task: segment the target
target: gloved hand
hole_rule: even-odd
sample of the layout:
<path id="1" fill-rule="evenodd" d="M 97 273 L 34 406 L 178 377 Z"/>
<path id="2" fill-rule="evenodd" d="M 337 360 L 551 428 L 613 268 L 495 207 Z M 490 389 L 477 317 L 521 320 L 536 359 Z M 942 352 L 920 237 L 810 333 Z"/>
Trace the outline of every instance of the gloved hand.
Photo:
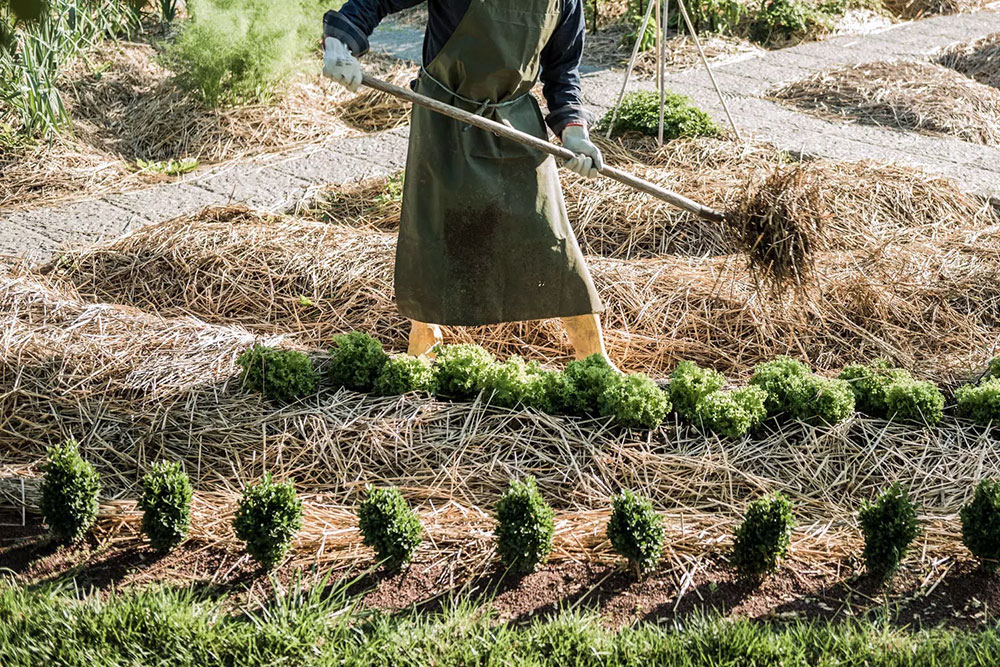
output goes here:
<path id="1" fill-rule="evenodd" d="M 346 44 L 333 37 L 326 37 L 324 41 L 324 60 L 323 75 L 343 85 L 352 92 L 358 92 L 362 82 L 362 70 L 359 62 L 351 53 Z"/>
<path id="2" fill-rule="evenodd" d="M 594 178 L 599 175 L 599 171 L 603 166 L 603 157 L 598 147 L 590 141 L 589 135 L 586 127 L 581 124 L 572 124 L 565 127 L 561 135 L 563 147 L 577 154 L 573 159 L 567 161 L 564 166 L 569 169 L 587 178 Z"/>

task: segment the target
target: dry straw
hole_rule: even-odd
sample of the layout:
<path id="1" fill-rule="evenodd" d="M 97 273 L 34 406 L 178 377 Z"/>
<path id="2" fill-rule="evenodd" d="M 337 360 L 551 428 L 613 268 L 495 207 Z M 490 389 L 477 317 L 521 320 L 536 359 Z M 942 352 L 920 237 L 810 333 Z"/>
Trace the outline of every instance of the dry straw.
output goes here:
<path id="1" fill-rule="evenodd" d="M 912 20 L 935 15 L 948 15 L 974 11 L 990 4 L 996 0 L 888 0 L 882 4 L 885 9 L 895 16 L 905 20 Z"/>
<path id="2" fill-rule="evenodd" d="M 967 44 L 958 44 L 946 50 L 937 60 L 939 64 L 952 69 L 985 85 L 1000 89 L 1000 33 L 996 33 Z"/>
<path id="3" fill-rule="evenodd" d="M 1000 145 L 1000 91 L 940 65 L 915 62 L 875 62 L 824 71 L 798 82 L 788 85 L 772 93 L 776 98 L 830 117 L 854 119 L 861 122 L 955 136 L 968 141 L 991 145 Z"/>
<path id="4" fill-rule="evenodd" d="M 342 103 L 338 108 L 337 114 L 340 120 L 355 128 L 364 132 L 373 132 L 389 130 L 408 124 L 411 104 L 389 94 L 371 89 L 364 88 L 357 94 Z M 366 71 L 372 75 L 404 88 L 416 75 L 416 68 L 399 60 L 383 57 L 366 58 Z"/>

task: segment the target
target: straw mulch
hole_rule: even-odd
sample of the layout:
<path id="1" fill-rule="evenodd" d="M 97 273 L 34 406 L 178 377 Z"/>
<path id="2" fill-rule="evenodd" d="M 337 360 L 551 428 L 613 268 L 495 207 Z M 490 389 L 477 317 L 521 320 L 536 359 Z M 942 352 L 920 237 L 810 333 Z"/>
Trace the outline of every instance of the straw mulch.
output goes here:
<path id="1" fill-rule="evenodd" d="M 408 124 L 412 104 L 383 92 L 364 87 L 360 92 L 340 104 L 337 111 L 338 119 L 361 132 L 376 132 L 394 129 Z M 383 56 L 371 56 L 365 59 L 366 72 L 389 83 L 405 88 L 417 75 L 417 66 Z"/>
<path id="2" fill-rule="evenodd" d="M 887 244 L 860 252 L 830 251 L 818 255 L 816 286 L 808 295 L 779 302 L 761 297 L 739 256 L 698 259 L 670 257 L 640 260 L 593 257 L 588 261 L 607 310 L 603 316 L 612 356 L 625 369 L 665 377 L 680 359 L 689 359 L 742 375 L 753 365 L 783 352 L 806 358 L 821 368 L 835 370 L 852 361 L 884 355 L 926 377 L 949 383 L 960 381 L 997 351 L 1000 324 L 1000 223 L 942 231 L 936 239 Z M 212 322 L 237 324 L 265 334 L 293 333 L 303 342 L 326 345 L 336 333 L 357 329 L 372 333 L 394 350 L 405 349 L 408 325 L 395 309 L 392 283 L 395 240 L 394 234 L 286 217 L 263 218 L 242 208 L 225 208 L 146 227 L 115 241 L 66 254 L 42 270 L 96 302 L 124 303 L 168 316 L 191 314 Z M 518 354 L 554 362 L 566 361 L 570 352 L 559 321 L 549 321 L 456 329 L 448 333 L 448 341 L 474 341 L 503 356 Z"/>
<path id="3" fill-rule="evenodd" d="M 914 239 L 932 240 L 957 228 L 988 226 L 998 220 L 990 206 L 962 190 L 955 181 L 911 168 L 889 164 L 816 160 L 798 163 L 768 144 L 747 144 L 721 139 L 676 140 L 661 148 L 652 139 L 628 137 L 611 142 L 598 141 L 609 163 L 717 209 L 734 209 L 750 199 L 747 195 L 759 191 L 755 186 L 776 174 L 797 174 L 809 187 L 795 186 L 771 192 L 779 196 L 820 196 L 811 215 L 799 216 L 807 221 L 821 216 L 826 231 L 814 240 L 825 249 L 858 250 Z M 733 253 L 733 233 L 724 226 L 708 222 L 605 177 L 590 180 L 562 170 L 563 188 L 570 221 L 585 254 L 625 259 L 658 257 L 667 254 L 702 257 Z M 383 178 L 331 188 L 307 214 L 318 220 L 391 232 L 399 226 L 400 201 L 387 197 L 389 179 Z"/>
<path id="4" fill-rule="evenodd" d="M 996 33 L 979 40 L 965 44 L 959 44 L 946 50 L 937 60 L 939 64 L 954 70 L 983 84 L 1000 89 L 1000 33 Z"/>
<path id="5" fill-rule="evenodd" d="M 253 338 L 238 328 L 206 324 L 193 318 L 163 319 L 126 307 L 87 303 L 33 279 L 3 275 L 0 288 L 0 466 L 23 470 L 44 456 L 45 446 L 71 435 L 79 438 L 84 455 L 99 469 L 108 498 L 130 501 L 145 468 L 157 459 L 182 460 L 197 490 L 219 497 L 201 509 L 198 531 L 227 538 L 226 514 L 240 486 L 268 470 L 295 483 L 309 498 L 307 539 L 356 550 L 349 513 L 366 481 L 397 486 L 427 515 L 445 524 L 430 531 L 443 544 L 485 540 L 486 516 L 511 477 L 535 476 L 544 495 L 560 513 L 561 547 L 572 557 L 601 542 L 608 496 L 624 484 L 650 496 L 688 535 L 679 542 L 693 546 L 727 532 L 747 501 L 765 492 L 780 490 L 796 501 L 798 517 L 816 535 L 825 529 L 838 536 L 849 530 L 858 502 L 891 481 L 906 483 L 928 517 L 951 519 L 981 476 L 1000 476 L 1000 455 L 991 436 L 950 418 L 939 428 L 922 428 L 860 418 L 832 429 L 793 424 L 770 428 L 753 440 L 723 441 L 685 426 L 669 425 L 653 433 L 631 433 L 601 421 L 549 416 L 528 410 L 507 411 L 475 403 L 448 403 L 417 396 L 378 398 L 327 389 L 314 398 L 282 408 L 242 390 L 236 378 L 235 357 Z"/>
<path id="6" fill-rule="evenodd" d="M 298 75 L 268 103 L 210 109 L 174 81 L 173 73 L 158 62 L 155 49 L 147 44 L 108 41 L 85 59 L 79 59 L 64 73 L 64 98 L 73 121 L 72 130 L 52 143 L 0 152 L 0 210 L 45 206 L 82 192 L 92 196 L 165 179 L 161 176 L 136 173 L 135 160 L 154 161 L 195 157 L 204 165 L 220 163 L 264 153 L 272 153 L 360 132 L 340 116 L 360 117 L 371 100 L 363 96 L 345 106 L 352 96 L 342 87 L 324 80 L 319 74 L 319 64 L 311 63 L 308 72 Z M 398 70 L 397 60 L 379 59 L 373 71 L 383 73 Z M 384 104 L 371 112 L 373 121 L 387 112 Z M 94 71 L 95 64 L 106 64 L 99 74 Z"/>
<path id="7" fill-rule="evenodd" d="M 995 0 L 884 0 L 883 7 L 893 15 L 904 20 L 913 20 L 936 15 L 949 15 L 978 10 L 995 2 Z"/>
<path id="8" fill-rule="evenodd" d="M 915 62 L 875 62 L 820 72 L 804 80 L 788 85 L 772 93 L 776 98 L 827 117 L 852 119 L 860 122 L 955 136 L 967 141 L 991 145 L 1000 145 L 1000 90 L 983 84 L 941 65 Z"/>

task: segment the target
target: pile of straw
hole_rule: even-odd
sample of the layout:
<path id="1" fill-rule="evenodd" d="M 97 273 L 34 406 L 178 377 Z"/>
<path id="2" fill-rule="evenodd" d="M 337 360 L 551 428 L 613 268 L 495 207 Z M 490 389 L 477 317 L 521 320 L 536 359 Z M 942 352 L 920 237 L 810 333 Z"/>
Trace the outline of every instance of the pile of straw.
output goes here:
<path id="1" fill-rule="evenodd" d="M 337 113 L 340 120 L 352 127 L 365 132 L 374 132 L 394 129 L 409 123 L 409 119 L 411 104 L 387 93 L 367 88 L 363 88 L 360 92 L 340 104 Z M 367 73 L 397 86 L 406 87 L 416 77 L 416 67 L 396 59 L 375 56 L 367 58 L 365 64 Z"/>
<path id="2" fill-rule="evenodd" d="M 596 420 L 556 417 L 529 410 L 509 411 L 474 403 L 448 403 L 418 396 L 379 398 L 328 389 L 305 401 L 280 408 L 242 390 L 233 358 L 253 340 L 239 328 L 207 324 L 191 318 L 163 319 L 127 307 L 90 304 L 33 279 L 3 275 L 0 288 L 0 470 L 23 470 L 39 461 L 48 445 L 72 434 L 101 474 L 107 495 L 135 520 L 131 502 L 144 470 L 157 459 L 182 460 L 201 498 L 195 535 L 228 539 L 227 516 L 239 487 L 267 470 L 293 481 L 308 500 L 306 539 L 314 550 L 320 544 L 357 554 L 351 511 L 366 481 L 398 486 L 430 521 L 435 545 L 486 545 L 489 512 L 510 478 L 532 475 L 559 513 L 560 548 L 571 558 L 601 543 L 608 497 L 623 484 L 650 496 L 670 516 L 679 541 L 692 549 L 727 532 L 747 501 L 765 492 L 782 491 L 794 499 L 802 525 L 810 526 L 814 547 L 816 535 L 848 532 L 859 501 L 894 480 L 907 484 L 926 516 L 950 520 L 981 477 L 1000 475 L 1000 459 L 991 436 L 950 418 L 937 428 L 922 428 L 859 418 L 832 429 L 793 424 L 768 429 L 752 440 L 726 441 L 677 424 L 649 433 L 630 433 Z"/>
<path id="3" fill-rule="evenodd" d="M 794 354 L 824 369 L 837 370 L 849 362 L 884 355 L 924 376 L 948 383 L 959 381 L 996 352 L 1000 315 L 1000 221 L 987 224 L 942 231 L 933 239 L 894 243 L 858 252 L 828 251 L 817 255 L 816 286 L 806 297 L 778 302 L 762 298 L 739 256 L 702 259 L 667 257 L 634 261 L 591 256 L 589 264 L 607 309 L 604 319 L 612 356 L 626 369 L 663 377 L 683 358 L 739 374 L 777 354 Z M 370 331 L 394 350 L 406 349 L 407 323 L 394 308 L 392 283 L 395 241 L 394 234 L 285 217 L 264 218 L 245 210 L 230 207 L 142 228 L 116 241 L 68 253 L 43 270 L 95 302 L 124 303 L 167 316 L 193 315 L 211 322 L 237 324 L 263 334 L 294 333 L 300 341 L 326 345 L 334 334 L 352 330 Z M 448 331 L 447 341 L 478 342 L 502 356 L 518 354 L 553 362 L 565 362 L 570 352 L 558 321 L 543 321 Z"/>
<path id="4" fill-rule="evenodd" d="M 941 65 L 913 62 L 876 62 L 839 68 L 818 73 L 804 80 L 788 85 L 772 93 L 776 98 L 829 117 L 854 119 L 860 122 L 955 136 L 968 141 L 991 145 L 1000 145 L 1000 90 L 983 84 Z"/>
<path id="5" fill-rule="evenodd" d="M 950 68 L 983 84 L 1000 89 L 1000 33 L 996 33 L 967 44 L 959 44 L 948 49 L 936 61 L 943 66 Z"/>
<path id="6" fill-rule="evenodd" d="M 913 20 L 936 15 L 949 15 L 973 11 L 983 8 L 995 0 L 884 0 L 883 7 L 895 16 L 904 20 Z"/>

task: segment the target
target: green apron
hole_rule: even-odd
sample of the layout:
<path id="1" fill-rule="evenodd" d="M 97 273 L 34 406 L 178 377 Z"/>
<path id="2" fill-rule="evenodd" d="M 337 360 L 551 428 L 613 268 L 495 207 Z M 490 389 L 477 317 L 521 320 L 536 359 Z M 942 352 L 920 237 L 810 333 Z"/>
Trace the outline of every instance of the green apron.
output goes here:
<path id="1" fill-rule="evenodd" d="M 395 292 L 400 313 L 413 320 L 442 325 L 467 326 L 582 315 L 603 309 L 568 219 L 553 157 L 418 106 L 413 107 L 395 270 Z M 547 140 L 546 128 L 538 105 L 530 91 L 539 73 L 539 55 L 559 22 L 561 0 L 473 0 L 465 16 L 437 56 L 421 71 L 415 91 Z"/>

